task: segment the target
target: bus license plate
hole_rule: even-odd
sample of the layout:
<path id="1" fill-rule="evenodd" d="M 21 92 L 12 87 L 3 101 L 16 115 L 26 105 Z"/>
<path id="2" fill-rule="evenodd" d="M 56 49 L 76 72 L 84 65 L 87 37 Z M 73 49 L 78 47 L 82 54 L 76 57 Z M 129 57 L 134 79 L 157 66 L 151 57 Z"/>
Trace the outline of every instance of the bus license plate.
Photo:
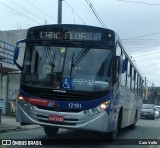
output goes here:
<path id="1" fill-rule="evenodd" d="M 58 122 L 64 122 L 64 117 L 62 116 L 55 116 L 51 115 L 50 117 L 49 115 L 49 119 L 48 117 L 49 121 Z"/>

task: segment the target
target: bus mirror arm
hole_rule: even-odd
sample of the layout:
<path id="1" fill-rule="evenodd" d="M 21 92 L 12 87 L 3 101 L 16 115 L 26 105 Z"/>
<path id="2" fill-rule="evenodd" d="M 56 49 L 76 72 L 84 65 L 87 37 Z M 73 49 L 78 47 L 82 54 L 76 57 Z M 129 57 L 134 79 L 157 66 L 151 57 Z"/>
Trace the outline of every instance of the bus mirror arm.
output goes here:
<path id="1" fill-rule="evenodd" d="M 18 69 L 22 71 L 23 67 L 18 64 L 17 61 L 14 61 L 15 65 L 19 68 Z"/>

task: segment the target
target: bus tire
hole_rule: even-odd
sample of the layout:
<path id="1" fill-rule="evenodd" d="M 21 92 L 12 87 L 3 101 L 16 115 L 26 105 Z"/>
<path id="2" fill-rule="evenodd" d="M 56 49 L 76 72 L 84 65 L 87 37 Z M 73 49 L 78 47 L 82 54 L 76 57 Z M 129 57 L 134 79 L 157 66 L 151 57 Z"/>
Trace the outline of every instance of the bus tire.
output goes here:
<path id="1" fill-rule="evenodd" d="M 58 127 L 45 126 L 43 127 L 45 132 L 47 136 L 53 136 L 57 134 L 59 129 Z"/>

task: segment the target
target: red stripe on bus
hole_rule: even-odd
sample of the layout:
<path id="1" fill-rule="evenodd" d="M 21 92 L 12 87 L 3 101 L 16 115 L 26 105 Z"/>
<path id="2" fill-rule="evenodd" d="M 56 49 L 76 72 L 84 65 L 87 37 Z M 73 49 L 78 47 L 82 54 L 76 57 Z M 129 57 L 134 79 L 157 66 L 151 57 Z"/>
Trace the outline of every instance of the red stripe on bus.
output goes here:
<path id="1" fill-rule="evenodd" d="M 24 97 L 25 101 L 31 104 L 37 105 L 46 106 L 49 104 L 50 100 L 48 99 L 43 99 L 35 98 L 31 98 L 25 97 L 25 99 Z"/>

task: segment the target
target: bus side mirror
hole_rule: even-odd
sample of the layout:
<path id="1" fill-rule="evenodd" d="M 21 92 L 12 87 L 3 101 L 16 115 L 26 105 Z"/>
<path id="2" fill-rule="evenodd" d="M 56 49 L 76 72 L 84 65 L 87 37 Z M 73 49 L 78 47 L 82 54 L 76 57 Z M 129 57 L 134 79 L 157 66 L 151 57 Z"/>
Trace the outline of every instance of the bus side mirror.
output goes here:
<path id="1" fill-rule="evenodd" d="M 17 62 L 17 61 L 19 54 L 20 47 L 17 45 L 20 43 L 26 43 L 26 39 L 25 39 L 18 41 L 16 44 L 14 55 L 14 65 L 15 63 L 17 67 L 22 71 L 22 66 L 20 66 Z"/>

